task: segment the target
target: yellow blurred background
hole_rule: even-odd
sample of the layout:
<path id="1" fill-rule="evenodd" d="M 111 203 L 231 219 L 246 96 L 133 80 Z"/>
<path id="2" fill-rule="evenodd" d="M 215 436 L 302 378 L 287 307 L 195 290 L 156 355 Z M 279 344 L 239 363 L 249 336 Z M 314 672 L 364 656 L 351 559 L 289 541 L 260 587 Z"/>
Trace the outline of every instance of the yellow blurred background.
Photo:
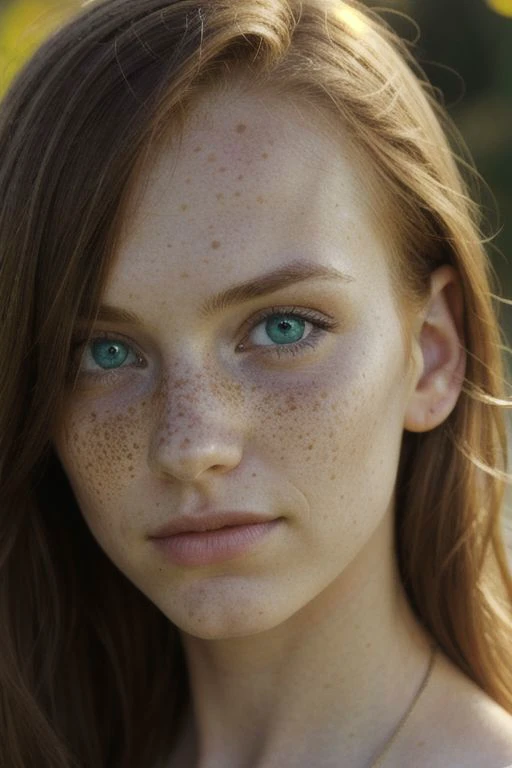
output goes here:
<path id="1" fill-rule="evenodd" d="M 78 0 L 16 0 L 9 2 L 4 1 L 0 6 L 0 96 L 4 93 L 10 81 L 17 70 L 47 36 L 73 13 L 79 6 Z"/>
<path id="2" fill-rule="evenodd" d="M 512 17 L 512 0 L 488 0 L 489 6 L 498 13 L 507 16 Z"/>

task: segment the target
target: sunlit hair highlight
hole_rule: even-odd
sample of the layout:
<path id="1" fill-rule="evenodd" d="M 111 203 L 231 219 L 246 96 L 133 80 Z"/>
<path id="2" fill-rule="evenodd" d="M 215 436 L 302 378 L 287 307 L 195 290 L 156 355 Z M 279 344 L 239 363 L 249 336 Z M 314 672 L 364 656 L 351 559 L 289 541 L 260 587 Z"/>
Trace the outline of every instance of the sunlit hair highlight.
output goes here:
<path id="1" fill-rule="evenodd" d="M 108 560 L 85 525 L 70 486 L 52 448 L 52 438 L 70 385 L 69 356 L 78 317 L 93 321 L 127 209 L 152 151 L 172 132 L 178 137 L 200 96 L 238 81 L 304 102 L 345 133 L 364 155 L 392 210 L 393 271 L 398 300 L 404 308 L 419 307 L 427 298 L 430 272 L 442 264 L 452 264 L 460 276 L 465 302 L 464 336 L 468 362 L 462 395 L 447 421 L 427 434 L 405 434 L 397 481 L 396 548 L 401 577 L 414 612 L 450 658 L 490 696 L 512 713 L 512 583 L 502 536 L 501 517 L 507 457 L 503 411 L 506 406 L 500 335 L 491 296 L 492 275 L 481 232 L 480 211 L 462 178 L 468 162 L 458 158 L 446 137 L 457 136 L 408 49 L 378 17 L 357 3 L 336 0 L 93 0 L 45 43 L 16 78 L 0 108 L 0 356 L 9 363 L 0 368 L 0 758 L 2 768 L 154 767 L 170 753 L 189 694 L 184 656 L 177 630 Z"/>

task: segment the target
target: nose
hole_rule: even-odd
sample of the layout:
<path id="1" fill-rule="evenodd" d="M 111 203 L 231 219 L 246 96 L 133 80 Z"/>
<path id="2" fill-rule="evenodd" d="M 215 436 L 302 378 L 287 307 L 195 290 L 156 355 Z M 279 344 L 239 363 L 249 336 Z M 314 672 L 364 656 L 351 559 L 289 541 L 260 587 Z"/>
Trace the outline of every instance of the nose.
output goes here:
<path id="1" fill-rule="evenodd" d="M 155 418 L 151 432 L 148 465 L 152 472 L 163 478 L 171 478 L 186 482 L 191 482 L 210 475 L 228 472 L 241 462 L 243 451 L 243 433 L 241 421 L 232 402 L 229 406 L 218 397 L 212 397 L 211 393 L 200 395 L 196 386 L 193 393 L 188 394 L 182 390 L 177 397 L 172 391 L 166 399 L 165 409 L 159 408 Z"/>

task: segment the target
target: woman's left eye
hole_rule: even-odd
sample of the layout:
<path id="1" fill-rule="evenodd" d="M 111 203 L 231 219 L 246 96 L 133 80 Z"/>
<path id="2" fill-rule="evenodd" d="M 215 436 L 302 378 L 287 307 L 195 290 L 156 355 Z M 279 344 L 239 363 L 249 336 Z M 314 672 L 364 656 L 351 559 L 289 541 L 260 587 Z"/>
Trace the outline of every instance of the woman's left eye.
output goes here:
<path id="1" fill-rule="evenodd" d="M 265 354 L 273 354 L 279 357 L 289 354 L 297 355 L 305 351 L 307 347 L 315 347 L 327 331 L 335 329 L 338 325 L 335 319 L 311 310 L 293 307 L 279 307 L 264 311 L 251 319 L 249 332 L 241 343 L 236 347 L 237 353 L 248 350 L 246 341 L 250 341 L 250 349 L 254 348 Z M 84 349 L 75 371 L 83 374 L 115 376 L 118 371 L 128 367 L 143 368 L 147 366 L 143 356 L 123 336 L 101 332 L 87 343 L 82 340 L 74 343 L 72 349 L 73 363 L 77 351 Z"/>
<path id="2" fill-rule="evenodd" d="M 263 353 L 270 353 L 279 357 L 290 354 L 295 356 L 304 352 L 307 347 L 311 348 L 316 346 L 327 330 L 333 330 L 339 325 L 334 318 L 320 314 L 312 310 L 293 307 L 277 307 L 269 310 L 265 310 L 256 317 L 251 320 L 251 332 L 246 338 L 252 336 L 251 343 L 257 347 L 264 347 Z M 244 351 L 247 347 L 244 339 L 237 347 L 237 351 Z"/>

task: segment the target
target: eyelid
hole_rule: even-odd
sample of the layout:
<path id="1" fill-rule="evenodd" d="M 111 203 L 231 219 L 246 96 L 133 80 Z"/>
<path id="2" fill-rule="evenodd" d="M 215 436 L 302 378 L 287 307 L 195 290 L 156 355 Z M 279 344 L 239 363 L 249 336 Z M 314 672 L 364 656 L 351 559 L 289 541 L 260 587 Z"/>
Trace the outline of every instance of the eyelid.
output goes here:
<path id="1" fill-rule="evenodd" d="M 265 308 L 259 311 L 243 323 L 240 333 L 245 333 L 251 330 L 268 317 L 274 315 L 280 315 L 295 314 L 299 315 L 303 318 L 312 322 L 329 322 L 329 327 L 334 328 L 340 324 L 335 317 L 327 313 L 315 310 L 310 307 L 304 307 L 296 305 L 283 306 L 283 304 L 271 307 Z"/>

